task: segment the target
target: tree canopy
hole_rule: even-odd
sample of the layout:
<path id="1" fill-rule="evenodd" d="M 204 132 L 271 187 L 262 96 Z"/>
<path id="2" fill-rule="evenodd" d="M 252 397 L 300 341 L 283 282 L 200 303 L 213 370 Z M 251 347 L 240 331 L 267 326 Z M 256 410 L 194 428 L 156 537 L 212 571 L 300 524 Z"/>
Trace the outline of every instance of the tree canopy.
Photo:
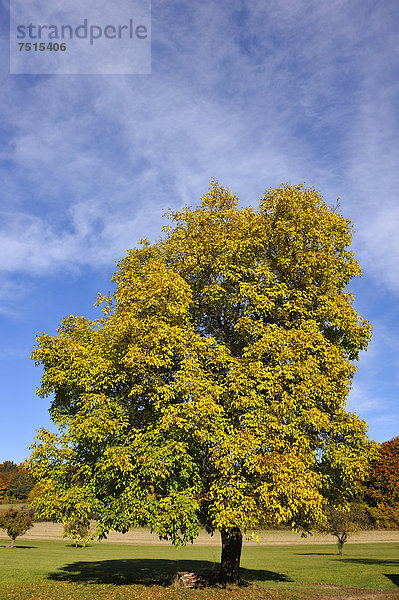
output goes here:
<path id="1" fill-rule="evenodd" d="M 180 544 L 193 540 L 203 525 L 210 534 L 219 529 L 222 535 L 222 579 L 237 581 L 242 531 L 249 527 L 287 524 L 308 530 L 323 521 L 325 502 L 344 504 L 364 475 L 371 448 L 363 421 L 345 410 L 345 401 L 356 369 L 354 363 L 370 341 L 371 325 L 357 314 L 347 285 L 361 270 L 350 249 L 353 224 L 339 214 L 339 206 L 327 207 L 318 191 L 288 184 L 265 192 L 257 208 L 240 208 L 236 196 L 213 181 L 199 206 L 168 213 L 171 223 L 156 244 L 143 239 L 119 264 L 114 279 L 115 293 L 97 297 L 104 313 L 96 320 L 73 316 L 66 317 L 55 335 L 39 334 L 32 358 L 44 368 L 39 396 L 52 396 L 51 417 L 60 429 L 59 435 L 40 430 L 29 465 L 43 492 L 35 499 L 36 506 L 48 517 L 64 522 L 96 515 L 100 537 L 112 529 L 123 531 L 134 525 L 148 525 L 161 538 Z"/>
<path id="2" fill-rule="evenodd" d="M 342 555 L 344 545 L 352 535 L 363 529 L 369 529 L 374 526 L 369 513 L 370 509 L 367 505 L 360 503 L 353 503 L 346 507 L 347 510 L 340 510 L 330 506 L 326 506 L 326 521 L 319 531 L 323 533 L 329 533 L 337 538 L 338 555 Z"/>
<path id="3" fill-rule="evenodd" d="M 10 547 L 14 548 L 15 539 L 20 536 L 25 534 L 33 525 L 32 519 L 28 511 L 24 510 L 18 510 L 12 507 L 11 507 L 2 515 L 0 515 L 0 528 L 5 529 L 8 535 L 11 539 L 11 543 Z"/>

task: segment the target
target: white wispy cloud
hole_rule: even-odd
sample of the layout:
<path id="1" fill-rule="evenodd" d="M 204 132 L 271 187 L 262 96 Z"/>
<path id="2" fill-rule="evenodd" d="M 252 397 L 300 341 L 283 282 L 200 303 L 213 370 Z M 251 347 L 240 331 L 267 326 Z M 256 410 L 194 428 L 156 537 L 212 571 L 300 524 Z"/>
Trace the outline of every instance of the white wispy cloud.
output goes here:
<path id="1" fill-rule="evenodd" d="M 344 210 L 355 216 L 360 230 L 357 242 L 368 271 L 396 290 L 399 278 L 393 267 L 398 251 L 395 229 L 399 216 L 392 194 L 397 177 L 392 149 L 397 127 L 394 112 L 395 83 L 385 81 L 382 92 L 372 95 L 386 57 L 396 44 L 383 18 L 385 12 L 369 6 L 368 10 L 339 1 L 327 4 L 278 1 L 266 6 L 263 2 L 243 3 L 236 9 L 214 1 L 191 6 L 184 14 L 165 2 L 153 7 L 153 75 L 149 77 L 45 77 L 21 85 L 14 80 L 7 82 L 13 101 L 2 103 L 9 128 L 1 173 L 4 182 L 0 269 L 40 273 L 89 264 L 93 266 L 115 260 L 143 234 L 154 237 L 158 234 L 163 208 L 196 202 L 213 176 L 232 189 L 246 204 L 256 201 L 265 187 L 289 180 L 314 184 L 331 202 L 341 192 Z M 385 42 L 371 52 L 371 44 L 381 31 Z M 382 189 L 377 183 L 383 174 Z M 379 105 L 383 113 L 376 119 Z"/>
<path id="2" fill-rule="evenodd" d="M 16 302 L 24 297 L 29 289 L 29 285 L 27 281 L 15 280 L 3 274 L 0 277 L 0 315 L 1 315 L 7 318 L 18 318 L 18 310 L 15 309 Z"/>

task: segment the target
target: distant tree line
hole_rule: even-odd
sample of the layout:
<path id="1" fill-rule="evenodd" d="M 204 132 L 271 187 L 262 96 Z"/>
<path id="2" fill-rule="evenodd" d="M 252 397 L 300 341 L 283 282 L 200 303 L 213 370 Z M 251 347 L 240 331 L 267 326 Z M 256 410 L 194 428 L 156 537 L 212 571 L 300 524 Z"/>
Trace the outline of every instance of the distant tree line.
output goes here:
<path id="1" fill-rule="evenodd" d="M 371 463 L 368 476 L 360 487 L 356 502 L 351 504 L 348 518 L 360 529 L 370 528 L 383 529 L 399 529 L 399 436 L 395 438 L 380 444 L 376 458 Z"/>
<path id="2" fill-rule="evenodd" d="M 399 528 L 399 436 L 380 444 L 378 456 L 372 463 L 369 476 L 364 485 L 364 500 L 369 509 L 369 514 L 374 527 L 391 529 L 394 528 Z"/>
<path id="3" fill-rule="evenodd" d="M 326 511 L 326 523 L 319 531 L 331 534 L 337 538 L 338 553 L 342 554 L 344 545 L 351 535 L 365 529 L 399 529 L 399 436 L 380 445 L 377 456 L 371 463 L 368 477 L 359 488 L 356 500 L 345 507 L 327 506 Z"/>
<path id="4" fill-rule="evenodd" d="M 7 460 L 0 464 L 0 503 L 14 502 L 15 501 L 26 500 L 34 486 L 33 478 L 22 465 L 18 465 L 12 461 Z"/>

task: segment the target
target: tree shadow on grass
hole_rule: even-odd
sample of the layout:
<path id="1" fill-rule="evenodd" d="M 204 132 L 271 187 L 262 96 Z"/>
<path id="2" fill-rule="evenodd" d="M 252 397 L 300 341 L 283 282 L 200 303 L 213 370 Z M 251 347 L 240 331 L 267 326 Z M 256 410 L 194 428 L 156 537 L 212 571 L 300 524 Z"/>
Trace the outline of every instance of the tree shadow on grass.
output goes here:
<path id="1" fill-rule="evenodd" d="M 354 564 L 365 565 L 384 565 L 390 567 L 399 567 L 399 559 L 375 559 L 357 558 L 359 559 L 353 558 L 342 558 L 340 561 Z M 384 576 L 391 580 L 395 585 L 399 587 L 399 574 L 384 574 Z"/>
<path id="2" fill-rule="evenodd" d="M 395 566 L 399 566 L 399 559 L 375 559 L 369 558 L 371 559 L 365 558 L 348 558 L 342 557 L 340 562 L 344 562 L 356 564 L 369 565 L 382 565 Z"/>
<path id="3" fill-rule="evenodd" d="M 35 549 L 38 547 L 34 546 L 24 546 L 16 545 L 13 547 L 12 547 L 9 545 L 0 545 L 0 548 L 7 548 L 12 550 L 17 549 Z"/>
<path id="4" fill-rule="evenodd" d="M 49 574 L 47 578 L 56 581 L 120 585 L 139 584 L 148 586 L 157 585 L 169 585 L 174 574 L 180 571 L 187 571 L 194 572 L 202 576 L 210 583 L 217 583 L 219 570 L 219 566 L 209 561 L 192 560 L 142 559 L 123 559 L 119 560 L 88 561 L 86 562 L 80 561 L 65 565 L 57 571 Z M 287 582 L 291 581 L 286 575 L 270 571 L 241 568 L 240 572 L 243 582 L 262 581 L 268 581 Z"/>
<path id="5" fill-rule="evenodd" d="M 295 553 L 295 555 L 300 556 L 330 556 L 337 555 L 337 553 L 334 554 L 334 552 L 304 552 L 302 553 Z"/>
<path id="6" fill-rule="evenodd" d="M 399 587 L 399 574 L 384 574 L 385 576 L 386 577 L 392 581 L 392 583 L 398 587 Z"/>

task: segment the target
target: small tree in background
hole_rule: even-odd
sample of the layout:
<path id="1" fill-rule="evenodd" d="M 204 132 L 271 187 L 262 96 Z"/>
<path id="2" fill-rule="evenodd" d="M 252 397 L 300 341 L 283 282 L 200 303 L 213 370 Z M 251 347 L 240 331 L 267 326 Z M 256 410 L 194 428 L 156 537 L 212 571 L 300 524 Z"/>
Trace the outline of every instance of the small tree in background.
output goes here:
<path id="1" fill-rule="evenodd" d="M 90 531 L 90 522 L 87 520 L 76 519 L 65 523 L 63 533 L 63 538 L 69 538 L 73 540 L 77 549 L 78 545 L 85 547 L 90 541 L 92 537 Z"/>
<path id="2" fill-rule="evenodd" d="M 33 525 L 32 519 L 28 511 L 19 511 L 14 508 L 10 508 L 3 516 L 0 516 L 0 528 L 6 530 L 7 534 L 11 539 L 11 543 L 10 547 L 13 548 L 14 546 L 15 539 L 20 536 L 25 534 Z"/>
<path id="3" fill-rule="evenodd" d="M 326 512 L 326 523 L 320 532 L 329 533 L 337 538 L 338 554 L 342 556 L 344 545 L 352 534 L 356 533 L 362 529 L 368 529 L 371 525 L 371 521 L 367 509 L 368 507 L 362 504 L 353 503 L 348 510 L 340 510 L 328 505 Z"/>

